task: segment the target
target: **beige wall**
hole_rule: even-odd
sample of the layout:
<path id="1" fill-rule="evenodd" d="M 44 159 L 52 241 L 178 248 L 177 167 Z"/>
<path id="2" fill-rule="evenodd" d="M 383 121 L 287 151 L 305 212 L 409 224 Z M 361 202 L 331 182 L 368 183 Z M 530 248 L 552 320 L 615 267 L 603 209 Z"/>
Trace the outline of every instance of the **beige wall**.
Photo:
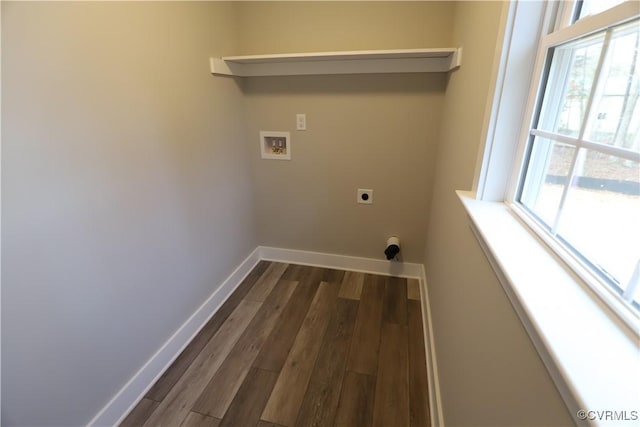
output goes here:
<path id="1" fill-rule="evenodd" d="M 499 4 L 438 2 L 252 3 L 2 3 L 2 424 L 80 425 L 86 424 L 257 244 L 380 258 L 386 236 L 400 234 L 405 260 L 427 264 L 446 425 L 570 424 L 565 408 L 470 231 L 454 190 L 471 188 L 500 10 Z M 316 76 L 238 80 L 208 74 L 208 56 L 251 53 L 456 46 L 465 47 L 463 67 L 449 76 L 426 75 Z M 259 160 L 258 130 L 291 130 L 293 143 L 292 162 Z M 374 205 L 355 204 L 356 187 L 374 188 Z M 308 131 L 295 132 L 295 113 L 307 113 Z M 428 256 L 423 257 L 426 233 Z"/>
<path id="2" fill-rule="evenodd" d="M 448 83 L 437 158 L 431 211 L 427 239 L 427 255 L 425 259 L 445 422 L 447 426 L 461 426 L 572 425 L 572 419 L 469 227 L 466 215 L 454 192 L 458 189 L 471 189 L 476 156 L 481 139 L 482 124 L 501 9 L 500 2 L 467 2 L 456 5 L 454 40 L 464 48 L 464 63 L 460 70 L 452 74 Z"/>
<path id="3" fill-rule="evenodd" d="M 241 26 L 238 35 L 238 54 L 251 54 L 351 50 L 413 48 L 434 47 L 448 47 L 450 42 L 453 3 L 429 1 L 425 2 L 399 1 L 377 2 L 327 2 L 299 1 L 297 2 L 243 2 L 238 4 L 238 19 Z"/>
<path id="4" fill-rule="evenodd" d="M 235 14 L 232 5 L 215 3 L 176 3 L 154 2 L 128 3 L 18 3 L 2 1 L 2 425 L 83 425 L 91 419 L 256 246 L 248 153 L 246 149 L 241 91 L 234 80 L 212 78 L 208 68 L 208 56 L 233 52 Z"/>
<path id="5" fill-rule="evenodd" d="M 435 149 L 445 88 L 445 76 L 437 74 L 373 75 L 248 78 L 243 86 L 246 97 L 248 141 L 255 175 L 258 238 L 261 245 L 368 257 L 381 259 L 387 237 L 397 235 L 401 238 L 403 260 L 410 262 L 422 262 Z M 241 50 L 245 53 L 423 47 L 428 46 L 448 46 L 453 8 L 453 3 L 277 3 L 241 3 L 239 13 Z M 290 131 L 292 138 L 292 161 L 260 160 L 258 138 L 260 130 Z M 374 204 L 368 205 L 356 204 L 356 188 L 374 189 Z M 307 113 L 308 131 L 295 131 L 295 113 Z"/>

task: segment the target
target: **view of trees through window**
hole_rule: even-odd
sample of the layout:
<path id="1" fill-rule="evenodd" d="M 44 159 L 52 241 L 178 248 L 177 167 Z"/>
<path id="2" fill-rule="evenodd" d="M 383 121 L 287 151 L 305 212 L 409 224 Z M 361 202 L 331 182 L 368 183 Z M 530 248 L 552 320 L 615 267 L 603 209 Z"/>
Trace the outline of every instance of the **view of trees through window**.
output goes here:
<path id="1" fill-rule="evenodd" d="M 555 236 L 572 250 L 628 302 L 640 310 L 640 101 L 640 22 L 636 20 L 559 46 L 554 48 L 537 121 L 531 131 L 530 148 L 524 181 L 518 200 L 543 223 Z"/>

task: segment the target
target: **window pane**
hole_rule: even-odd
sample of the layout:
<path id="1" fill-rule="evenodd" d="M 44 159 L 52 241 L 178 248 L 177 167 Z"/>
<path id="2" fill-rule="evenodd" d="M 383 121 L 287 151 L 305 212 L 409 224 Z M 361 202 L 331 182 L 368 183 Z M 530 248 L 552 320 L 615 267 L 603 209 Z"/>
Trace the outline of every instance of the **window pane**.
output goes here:
<path id="1" fill-rule="evenodd" d="M 541 138 L 536 137 L 533 146 L 521 196 L 520 201 L 550 227 L 554 224 L 564 186 L 567 180 L 571 164 L 575 151 L 575 147 Z"/>
<path id="2" fill-rule="evenodd" d="M 544 94 L 540 118 L 537 128 L 573 137 L 578 137 L 585 115 L 591 89 L 593 85 L 595 73 L 599 60 L 604 40 L 604 31 L 593 36 L 556 47 L 553 52 L 553 56 L 547 84 Z"/>
<path id="3" fill-rule="evenodd" d="M 580 253 L 612 279 L 618 282 L 620 289 L 625 290 L 636 264 L 640 258 L 640 163 L 589 150 L 581 149 L 577 162 L 577 171 L 563 208 L 558 226 L 558 235 L 564 239 Z"/>
<path id="4" fill-rule="evenodd" d="M 638 53 L 640 37 L 640 27 L 637 21 L 618 28 L 613 32 L 606 60 L 602 71 L 601 90 L 597 91 L 594 101 L 594 107 L 586 138 L 592 141 L 640 151 L 640 139 L 638 139 L 638 118 L 640 107 L 640 57 Z"/>
<path id="5" fill-rule="evenodd" d="M 597 14 L 602 12 L 624 2 L 624 0 L 583 0 L 582 5 L 580 11 L 579 19 L 588 16 Z"/>

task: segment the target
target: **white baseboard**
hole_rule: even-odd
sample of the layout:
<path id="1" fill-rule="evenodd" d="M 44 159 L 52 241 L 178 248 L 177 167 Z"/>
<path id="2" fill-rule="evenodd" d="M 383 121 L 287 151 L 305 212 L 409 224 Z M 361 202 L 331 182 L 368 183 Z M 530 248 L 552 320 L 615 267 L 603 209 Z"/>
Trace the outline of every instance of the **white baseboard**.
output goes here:
<path id="1" fill-rule="evenodd" d="M 433 325 L 431 315 L 429 294 L 424 266 L 421 265 L 421 273 L 420 280 L 421 288 L 420 290 L 424 331 L 424 341 L 425 345 L 429 390 L 429 399 L 431 419 L 431 425 L 434 427 L 445 427 L 444 422 L 439 381 L 435 348 L 433 333 Z"/>
<path id="2" fill-rule="evenodd" d="M 390 276 L 416 278 L 420 278 L 422 273 L 422 264 L 407 263 L 351 256 L 296 250 L 259 246 L 261 260 L 275 261 L 328 268 L 370 273 Z"/>
<path id="3" fill-rule="evenodd" d="M 87 425 L 92 426 L 112 426 L 120 424 L 128 414 L 137 404 L 204 326 L 226 300 L 235 290 L 260 260 L 259 248 L 256 248 L 209 297 L 122 388 L 115 395 Z"/>

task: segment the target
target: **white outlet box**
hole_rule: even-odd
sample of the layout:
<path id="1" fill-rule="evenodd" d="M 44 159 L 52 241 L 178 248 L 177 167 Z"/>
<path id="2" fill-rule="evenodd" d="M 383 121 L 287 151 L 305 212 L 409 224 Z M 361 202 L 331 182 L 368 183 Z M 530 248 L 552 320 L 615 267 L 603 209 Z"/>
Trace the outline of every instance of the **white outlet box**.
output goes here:
<path id="1" fill-rule="evenodd" d="M 371 189 L 358 189 L 357 192 L 357 203 L 366 204 L 372 204 L 373 202 L 373 190 Z"/>
<path id="2" fill-rule="evenodd" d="M 296 129 L 299 130 L 306 130 L 306 114 L 296 114 Z"/>

